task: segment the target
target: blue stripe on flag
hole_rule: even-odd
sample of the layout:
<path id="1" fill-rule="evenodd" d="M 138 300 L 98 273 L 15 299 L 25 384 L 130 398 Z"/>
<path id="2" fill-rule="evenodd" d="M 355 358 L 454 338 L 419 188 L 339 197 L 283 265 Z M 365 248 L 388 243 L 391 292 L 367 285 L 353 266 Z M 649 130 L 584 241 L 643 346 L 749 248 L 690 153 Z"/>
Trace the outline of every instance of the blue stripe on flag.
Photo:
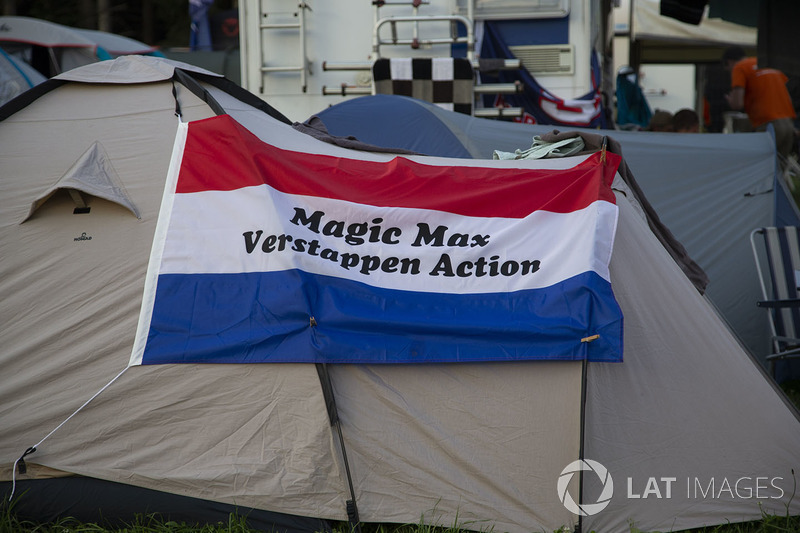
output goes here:
<path id="1" fill-rule="evenodd" d="M 541 360 L 583 360 L 613 362 L 622 360 L 622 315 L 608 282 L 593 272 L 584 273 L 547 288 L 504 293 L 476 294 L 444 294 L 382 289 L 353 281 L 292 270 L 268 273 L 204 274 L 163 274 L 159 277 L 150 329 L 142 364 L 189 363 L 424 363 Z M 600 334 L 593 342 L 581 342 L 581 338 Z"/>

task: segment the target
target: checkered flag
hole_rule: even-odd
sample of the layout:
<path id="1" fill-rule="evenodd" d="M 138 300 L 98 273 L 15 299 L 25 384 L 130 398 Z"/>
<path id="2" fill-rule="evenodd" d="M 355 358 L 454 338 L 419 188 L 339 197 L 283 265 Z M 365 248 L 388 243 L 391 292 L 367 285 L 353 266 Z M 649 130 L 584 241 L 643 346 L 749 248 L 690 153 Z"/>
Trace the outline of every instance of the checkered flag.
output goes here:
<path id="1" fill-rule="evenodd" d="M 445 109 L 471 115 L 473 104 L 473 70 L 470 61 L 464 58 L 382 58 L 375 61 L 373 68 L 373 78 L 377 94 L 393 94 L 407 96 L 431 102 Z"/>

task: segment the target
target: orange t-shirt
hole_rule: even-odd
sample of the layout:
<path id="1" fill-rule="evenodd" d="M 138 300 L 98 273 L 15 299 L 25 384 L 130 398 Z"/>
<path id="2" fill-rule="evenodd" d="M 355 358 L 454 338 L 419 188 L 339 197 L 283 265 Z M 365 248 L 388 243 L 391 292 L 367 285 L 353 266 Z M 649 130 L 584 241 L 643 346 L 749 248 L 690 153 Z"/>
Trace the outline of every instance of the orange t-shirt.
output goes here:
<path id="1" fill-rule="evenodd" d="M 796 116 L 786 85 L 788 79 L 781 71 L 767 68 L 759 69 L 755 57 L 742 59 L 734 65 L 731 75 L 731 86 L 745 88 L 744 103 L 744 108 L 753 126 L 757 127 L 770 121 L 782 118 L 795 118 Z"/>

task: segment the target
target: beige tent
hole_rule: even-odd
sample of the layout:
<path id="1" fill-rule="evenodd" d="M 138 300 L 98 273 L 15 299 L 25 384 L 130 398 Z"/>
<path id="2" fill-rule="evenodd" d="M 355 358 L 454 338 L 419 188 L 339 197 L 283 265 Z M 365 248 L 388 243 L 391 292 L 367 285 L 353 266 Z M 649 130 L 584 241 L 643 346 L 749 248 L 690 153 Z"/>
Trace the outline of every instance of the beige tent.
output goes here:
<path id="1" fill-rule="evenodd" d="M 620 179 L 615 182 L 620 219 L 611 265 L 612 285 L 625 317 L 624 363 L 551 362 L 423 365 L 336 365 L 329 368 L 340 425 L 331 425 L 318 369 L 305 364 L 126 366 L 131 353 L 151 247 L 177 123 L 176 99 L 184 121 L 204 118 L 224 110 L 264 141 L 285 149 L 388 162 L 395 155 L 350 150 L 309 137 L 280 120 L 280 114 L 209 73 L 162 59 L 133 56 L 86 66 L 46 82 L 25 101 L 0 109 L 0 356 L 0 487 L 20 497 L 19 508 L 39 517 L 51 516 L 68 497 L 71 515 L 83 509 L 108 518 L 129 502 L 144 512 L 167 511 L 175 518 L 188 500 L 199 505 L 187 517 L 202 516 L 199 510 L 253 509 L 253 516 L 285 530 L 317 530 L 328 520 L 347 520 L 348 502 L 354 502 L 362 522 L 425 522 L 513 532 L 552 530 L 564 525 L 599 531 L 678 529 L 760 518 L 762 511 L 800 514 L 800 501 L 792 500 L 793 470 L 800 470 L 800 420 L 651 233 L 630 190 Z M 25 457 L 26 474 L 12 468 L 23 453 L 36 444 L 36 451 Z M 573 462 L 584 459 L 582 495 Z M 439 164 L 466 164 L 455 160 L 408 156 Z"/>

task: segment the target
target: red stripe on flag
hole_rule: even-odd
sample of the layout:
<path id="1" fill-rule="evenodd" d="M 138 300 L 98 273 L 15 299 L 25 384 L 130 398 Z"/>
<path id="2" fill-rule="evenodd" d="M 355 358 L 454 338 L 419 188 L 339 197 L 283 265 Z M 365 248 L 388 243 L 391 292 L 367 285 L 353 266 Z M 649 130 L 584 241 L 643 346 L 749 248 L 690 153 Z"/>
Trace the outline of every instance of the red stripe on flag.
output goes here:
<path id="1" fill-rule="evenodd" d="M 283 150 L 263 142 L 227 115 L 190 123 L 176 193 L 189 193 L 210 190 L 222 191 L 266 184 L 284 193 L 328 198 L 384 207 L 401 207 L 437 210 L 470 216 L 521 218 L 537 210 L 566 213 L 581 209 L 598 200 L 616 203 L 610 187 L 620 161 L 617 155 L 608 153 L 605 165 L 597 152 L 577 166 L 564 170 L 425 165 L 400 156 L 384 163 Z"/>

